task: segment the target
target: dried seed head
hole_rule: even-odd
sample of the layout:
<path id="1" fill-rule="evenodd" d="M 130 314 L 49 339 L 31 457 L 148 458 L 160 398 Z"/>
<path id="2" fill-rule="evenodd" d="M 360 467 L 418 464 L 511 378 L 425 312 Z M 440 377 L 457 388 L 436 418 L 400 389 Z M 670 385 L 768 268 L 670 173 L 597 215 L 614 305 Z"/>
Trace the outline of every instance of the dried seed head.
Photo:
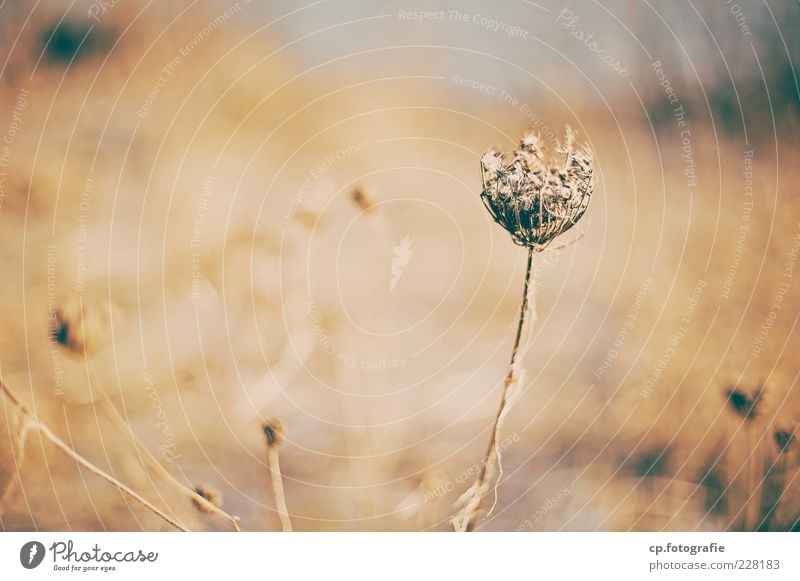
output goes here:
<path id="1" fill-rule="evenodd" d="M 765 388 L 761 387 L 751 395 L 739 389 L 735 388 L 728 389 L 726 393 L 730 407 L 739 416 L 748 421 L 752 421 L 756 419 L 760 411 L 760 407 L 763 402 Z"/>
<path id="2" fill-rule="evenodd" d="M 263 423 L 263 431 L 266 437 L 267 445 L 270 448 L 280 446 L 284 439 L 286 434 L 286 430 L 285 426 L 281 420 L 277 418 L 270 418 Z"/>
<path id="3" fill-rule="evenodd" d="M 198 495 L 214 506 L 218 508 L 222 507 L 223 500 L 222 493 L 216 489 L 209 485 L 198 485 L 194 490 Z M 203 513 L 208 514 L 212 512 L 210 508 L 199 501 L 196 498 L 192 498 L 192 503 L 196 509 Z"/>
<path id="4" fill-rule="evenodd" d="M 774 440 L 779 453 L 785 453 L 788 449 L 793 443 L 795 439 L 795 436 L 793 432 L 782 430 L 776 430 L 774 433 Z"/>
<path id="5" fill-rule="evenodd" d="M 592 153 L 586 146 L 576 149 L 574 132 L 568 127 L 564 141 L 555 148 L 558 155 L 548 158 L 539 137 L 533 133 L 525 133 L 517 150 L 506 155 L 490 148 L 481 159 L 483 189 L 481 198 L 494 220 L 510 233 L 515 243 L 541 251 L 553 240 L 574 226 L 587 210 L 594 188 Z"/>

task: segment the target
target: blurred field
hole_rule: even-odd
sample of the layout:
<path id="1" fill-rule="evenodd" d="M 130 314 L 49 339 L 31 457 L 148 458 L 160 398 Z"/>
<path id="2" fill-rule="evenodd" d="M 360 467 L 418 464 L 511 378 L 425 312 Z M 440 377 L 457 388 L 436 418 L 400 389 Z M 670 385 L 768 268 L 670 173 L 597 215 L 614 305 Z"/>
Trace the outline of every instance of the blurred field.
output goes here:
<path id="1" fill-rule="evenodd" d="M 524 359 L 525 389 L 504 427 L 503 467 L 496 505 L 483 530 L 797 530 L 800 513 L 797 443 L 779 453 L 775 432 L 793 434 L 800 419 L 797 256 L 800 249 L 797 48 L 787 32 L 799 23 L 797 7 L 743 5 L 749 35 L 729 7 L 695 9 L 687 5 L 518 5 L 494 9 L 486 2 L 408 6 L 407 11 L 442 11 L 443 19 L 407 17 L 389 3 L 342 2 L 303 7 L 280 1 L 265 9 L 241 1 L 153 7 L 139 2 L 75 3 L 67 12 L 56 2 L 0 4 L 0 140 L 1 299 L 0 370 L 5 381 L 66 443 L 193 530 L 228 530 L 225 521 L 203 514 L 145 466 L 129 434 L 115 426 L 99 401 L 104 388 L 135 433 L 176 478 L 190 486 L 211 484 L 246 530 L 278 530 L 261 420 L 279 416 L 289 431 L 280 451 L 289 511 L 295 530 L 448 530 L 454 502 L 475 478 L 500 396 L 521 289 L 525 253 L 492 221 L 480 203 L 479 155 L 492 144 L 509 150 L 531 125 L 552 143 L 569 123 L 596 153 L 598 186 L 578 243 L 537 257 L 537 322 Z M 0 494 L 19 476 L 0 508 L 2 530 L 169 530 L 164 522 L 30 432 L 20 464 L 18 411 L 4 397 L 0 415 Z M 765 399 L 754 421 L 735 414 L 725 390 L 753 394 L 764 387 Z M 585 34 L 624 65 L 627 76 L 607 67 Z M 746 522 L 744 506 L 758 510 L 758 520 Z M 482 16 L 508 25 L 494 31 Z"/>

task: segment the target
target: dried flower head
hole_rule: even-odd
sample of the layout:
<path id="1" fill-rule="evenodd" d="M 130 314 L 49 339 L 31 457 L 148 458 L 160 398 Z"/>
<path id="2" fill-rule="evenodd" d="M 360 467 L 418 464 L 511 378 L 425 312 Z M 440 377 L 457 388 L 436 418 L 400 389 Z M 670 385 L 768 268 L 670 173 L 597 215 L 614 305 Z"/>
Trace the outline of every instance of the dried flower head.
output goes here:
<path id="1" fill-rule="evenodd" d="M 749 394 L 737 388 L 731 388 L 726 391 L 728 402 L 735 413 L 739 415 L 744 419 L 748 421 L 754 420 L 758 415 L 763 398 L 764 392 L 764 387 L 757 389 L 753 394 Z"/>
<path id="2" fill-rule="evenodd" d="M 222 493 L 210 485 L 198 485 L 194 490 L 198 495 L 214 506 L 218 508 L 222 507 L 223 500 Z M 193 498 L 192 503 L 198 511 L 209 514 L 213 511 L 207 506 L 202 503 L 195 498 Z"/>
<path id="3" fill-rule="evenodd" d="M 509 154 L 504 154 L 495 150 L 488 150 L 481 159 L 483 190 L 481 198 L 494 220 L 510 233 L 515 243 L 537 250 L 542 250 L 557 237 L 572 228 L 586 212 L 594 189 L 592 152 L 585 146 L 575 149 L 575 133 L 567 127 L 565 140 L 556 149 L 556 155 L 548 157 L 539 137 L 533 133 L 527 133 L 522 139 L 518 148 Z"/>
<path id="4" fill-rule="evenodd" d="M 774 433 L 774 440 L 779 453 L 784 453 L 793 443 L 795 439 L 795 433 L 784 430 L 776 430 Z"/>
<path id="5" fill-rule="evenodd" d="M 283 442 L 286 434 L 286 428 L 282 421 L 278 418 L 270 418 L 263 423 L 263 431 L 266 437 L 267 445 L 270 448 L 278 446 Z"/>

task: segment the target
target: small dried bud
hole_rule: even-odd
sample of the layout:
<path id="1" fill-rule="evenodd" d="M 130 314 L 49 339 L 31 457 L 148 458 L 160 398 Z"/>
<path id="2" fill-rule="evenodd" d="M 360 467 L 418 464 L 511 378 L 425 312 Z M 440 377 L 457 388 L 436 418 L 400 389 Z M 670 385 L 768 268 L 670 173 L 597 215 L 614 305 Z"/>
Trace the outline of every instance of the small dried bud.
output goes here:
<path id="1" fill-rule="evenodd" d="M 218 508 L 222 507 L 223 500 L 222 493 L 216 489 L 209 485 L 199 485 L 194 490 L 198 495 L 214 506 Z M 206 514 L 213 512 L 208 506 L 202 503 L 197 499 L 193 497 L 192 503 L 197 510 Z"/>
<path id="2" fill-rule="evenodd" d="M 369 198 L 361 188 L 357 188 L 353 190 L 351 196 L 353 201 L 359 209 L 366 212 L 372 210 L 374 206 L 374 202 Z"/>
<path id="3" fill-rule="evenodd" d="M 747 421 L 753 421 L 758 416 L 764 393 L 764 388 L 762 387 L 753 394 L 749 394 L 737 388 L 728 389 L 726 393 L 729 403 L 733 411 Z"/>
<path id="4" fill-rule="evenodd" d="M 285 426 L 281 420 L 277 418 L 270 418 L 263 423 L 263 431 L 266 437 L 267 445 L 270 448 L 280 446 L 284 439 L 286 434 L 286 430 Z"/>
<path id="5" fill-rule="evenodd" d="M 587 210 L 594 188 L 592 155 L 587 146 L 576 150 L 574 132 L 568 127 L 565 140 L 556 148 L 557 158 L 548 159 L 539 137 L 532 133 L 527 133 L 521 141 L 518 149 L 506 155 L 491 149 L 484 154 L 481 160 L 483 188 L 481 198 L 494 220 L 510 233 L 515 243 L 541 251 L 557 237 L 572 228 Z"/>
<path id="6" fill-rule="evenodd" d="M 782 430 L 776 430 L 774 433 L 774 440 L 779 453 L 784 453 L 793 443 L 795 439 L 794 433 L 788 431 Z"/>
<path id="7" fill-rule="evenodd" d="M 92 355 L 106 344 L 109 322 L 109 315 L 107 310 L 93 303 L 85 304 L 78 298 L 74 297 L 65 301 L 55 309 L 50 324 L 50 331 L 51 339 L 64 347 L 69 351 L 77 355 Z"/>

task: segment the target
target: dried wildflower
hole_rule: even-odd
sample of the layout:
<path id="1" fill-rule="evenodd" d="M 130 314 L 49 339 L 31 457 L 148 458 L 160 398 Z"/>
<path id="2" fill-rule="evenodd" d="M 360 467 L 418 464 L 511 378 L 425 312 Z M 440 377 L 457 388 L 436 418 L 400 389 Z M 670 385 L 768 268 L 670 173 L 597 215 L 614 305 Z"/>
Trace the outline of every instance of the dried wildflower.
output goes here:
<path id="1" fill-rule="evenodd" d="M 735 387 L 726 390 L 727 400 L 732 410 L 746 422 L 745 429 L 747 440 L 747 453 L 746 457 L 747 475 L 747 496 L 741 511 L 742 515 L 742 530 L 753 531 L 757 525 L 759 506 L 756 492 L 759 486 L 756 468 L 752 428 L 754 422 L 759 416 L 763 402 L 766 388 L 762 386 L 751 394 Z"/>
<path id="2" fill-rule="evenodd" d="M 221 492 L 209 485 L 200 485 L 194 488 L 194 492 L 215 507 L 220 508 L 223 503 L 223 497 Z M 197 498 L 193 498 L 192 503 L 198 511 L 208 514 L 213 512 L 210 507 L 200 502 Z"/>
<path id="3" fill-rule="evenodd" d="M 793 432 L 782 430 L 776 430 L 774 433 L 774 440 L 779 453 L 785 453 L 787 450 L 793 443 L 795 439 L 795 436 Z"/>
<path id="4" fill-rule="evenodd" d="M 481 159 L 483 189 L 481 198 L 494 220 L 510 233 L 515 243 L 538 251 L 544 249 L 557 237 L 572 228 L 586 212 L 594 189 L 592 153 L 587 146 L 575 149 L 575 133 L 567 127 L 565 140 L 556 148 L 557 156 L 549 159 L 539 137 L 532 133 L 526 134 L 515 151 L 505 154 L 489 149 Z"/>
<path id="5" fill-rule="evenodd" d="M 451 519 L 454 529 L 463 532 L 475 530 L 481 510 L 481 502 L 495 480 L 495 502 L 489 510 L 490 515 L 497 501 L 497 488 L 502 470 L 501 452 L 498 443 L 502 425 L 520 391 L 519 386 L 523 384 L 523 370 L 517 360 L 526 326 L 537 315 L 531 307 L 534 301 L 533 266 L 534 254 L 544 249 L 558 236 L 573 227 L 587 210 L 594 187 L 592 157 L 588 148 L 575 149 L 574 134 L 568 127 L 565 140 L 556 150 L 564 157 L 556 160 L 548 159 L 538 136 L 532 133 L 525 134 L 516 152 L 506 155 L 489 149 L 481 160 L 483 190 L 481 198 L 495 221 L 508 231 L 516 243 L 527 248 L 527 261 L 517 326 L 508 369 L 503 385 L 502 399 L 494 420 L 488 447 L 477 479 L 456 503 L 459 510 Z"/>
<path id="6" fill-rule="evenodd" d="M 731 388 L 726 391 L 728 402 L 735 413 L 739 415 L 744 419 L 748 421 L 753 421 L 758 415 L 763 398 L 765 388 L 761 388 L 751 395 L 737 388 Z"/>
<path id="7" fill-rule="evenodd" d="M 272 485 L 272 489 L 275 500 L 277 512 L 281 522 L 281 527 L 284 532 L 289 532 L 293 531 L 286 503 L 285 493 L 284 492 L 279 457 L 280 446 L 284 439 L 286 434 L 286 430 L 285 426 L 281 420 L 277 418 L 270 418 L 263 423 L 263 431 L 266 437 L 268 452 L 268 465 L 270 472 Z"/>
<path id="8" fill-rule="evenodd" d="M 286 428 L 282 421 L 278 418 L 270 418 L 263 423 L 263 431 L 266 437 L 268 447 L 271 448 L 280 446 L 284 439 L 286 434 Z"/>

